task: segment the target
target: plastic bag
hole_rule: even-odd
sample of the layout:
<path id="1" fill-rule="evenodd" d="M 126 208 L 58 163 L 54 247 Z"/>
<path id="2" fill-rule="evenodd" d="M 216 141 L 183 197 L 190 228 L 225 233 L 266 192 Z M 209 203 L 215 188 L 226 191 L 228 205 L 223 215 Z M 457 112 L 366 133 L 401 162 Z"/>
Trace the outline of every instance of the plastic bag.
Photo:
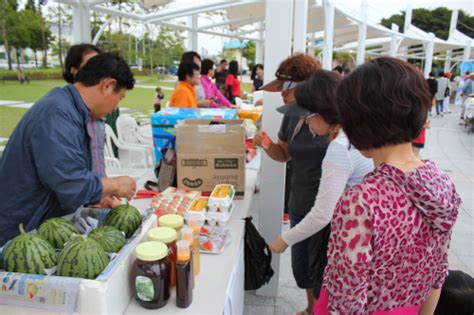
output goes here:
<path id="1" fill-rule="evenodd" d="M 245 220 L 245 234 L 244 238 L 245 244 L 244 250 L 245 268 L 245 290 L 254 290 L 258 289 L 269 282 L 274 273 L 271 264 L 272 255 L 269 247 L 252 222 L 252 217 L 247 217 Z"/>

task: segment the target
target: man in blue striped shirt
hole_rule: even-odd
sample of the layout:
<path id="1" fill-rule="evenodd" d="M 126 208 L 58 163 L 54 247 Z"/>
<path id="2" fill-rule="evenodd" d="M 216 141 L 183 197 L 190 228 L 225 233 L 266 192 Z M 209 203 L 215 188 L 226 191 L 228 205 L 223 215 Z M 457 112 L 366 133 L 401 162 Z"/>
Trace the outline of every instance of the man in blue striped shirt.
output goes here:
<path id="1" fill-rule="evenodd" d="M 87 131 L 87 121 L 91 118 L 102 118 L 115 109 L 127 90 L 132 89 L 135 81 L 128 65 L 121 57 L 113 54 L 100 54 L 90 59 L 76 75 L 76 83 L 52 90 L 35 104 L 23 117 L 15 129 L 7 145 L 0 163 L 0 246 L 19 234 L 18 227 L 21 222 L 27 231 L 35 229 L 46 219 L 70 214 L 82 205 L 102 203 L 106 207 L 113 196 L 131 199 L 136 191 L 136 182 L 131 178 L 126 176 L 114 178 L 102 178 L 92 171 L 90 144 L 91 139 Z"/>

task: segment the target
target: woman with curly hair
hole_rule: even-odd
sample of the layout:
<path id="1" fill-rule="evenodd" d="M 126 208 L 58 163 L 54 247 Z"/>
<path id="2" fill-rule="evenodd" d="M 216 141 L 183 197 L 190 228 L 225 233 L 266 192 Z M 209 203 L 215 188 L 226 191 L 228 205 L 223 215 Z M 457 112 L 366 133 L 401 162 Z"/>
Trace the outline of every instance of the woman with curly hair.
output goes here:
<path id="1" fill-rule="evenodd" d="M 287 163 L 287 183 L 285 192 L 289 214 L 290 223 L 291 227 L 295 226 L 308 214 L 312 207 L 317 194 L 321 175 L 321 166 L 328 144 L 327 137 L 318 136 L 312 133 L 305 121 L 305 117 L 294 113 L 286 113 L 283 118 L 277 141 L 273 143 L 263 129 L 258 132 L 254 139 L 256 145 L 263 147 L 269 157 L 278 162 Z M 292 266 L 293 274 L 299 288 L 305 289 L 308 303 L 306 309 L 298 314 L 311 314 L 315 297 L 318 297 L 322 279 L 313 279 L 313 271 L 315 263 L 315 256 L 329 231 L 327 226 L 322 231 L 307 239 L 297 243 L 291 248 Z M 275 80 L 262 87 L 262 90 L 281 93 L 284 103 L 287 104 L 295 100 L 294 90 L 297 86 L 319 70 L 321 65 L 312 57 L 301 53 L 291 55 L 278 66 Z"/>

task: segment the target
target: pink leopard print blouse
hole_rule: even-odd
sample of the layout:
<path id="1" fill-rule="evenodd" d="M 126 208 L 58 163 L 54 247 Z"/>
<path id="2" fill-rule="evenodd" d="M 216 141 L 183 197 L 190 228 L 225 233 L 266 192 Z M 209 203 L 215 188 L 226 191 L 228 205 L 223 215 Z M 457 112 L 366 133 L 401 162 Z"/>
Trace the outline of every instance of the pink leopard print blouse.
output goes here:
<path id="1" fill-rule="evenodd" d="M 409 173 L 404 173 L 400 170 L 384 163 L 367 175 L 363 181 L 346 191 L 337 204 L 332 222 L 328 251 L 328 264 L 325 271 L 323 286 L 329 294 L 329 311 L 336 314 L 366 314 L 376 311 L 392 310 L 398 307 L 421 305 L 432 288 L 440 288 L 446 278 L 448 266 L 447 255 L 453 226 L 457 216 L 460 200 L 449 177 L 440 171 L 433 162 L 426 160 L 424 165 Z"/>

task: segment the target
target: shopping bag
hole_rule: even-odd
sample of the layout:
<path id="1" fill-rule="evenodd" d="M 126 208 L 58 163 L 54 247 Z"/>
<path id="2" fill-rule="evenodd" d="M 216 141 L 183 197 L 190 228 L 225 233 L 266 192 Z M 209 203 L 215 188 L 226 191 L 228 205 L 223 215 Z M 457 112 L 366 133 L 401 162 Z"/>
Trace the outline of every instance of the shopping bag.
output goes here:
<path id="1" fill-rule="evenodd" d="M 161 151 L 163 158 L 155 168 L 154 171 L 155 175 L 157 178 L 157 183 L 149 180 L 143 186 L 148 190 L 154 190 L 158 187 L 158 191 L 163 191 L 167 188 L 171 186 L 176 188 L 177 182 L 177 175 L 176 170 L 177 166 L 176 161 L 177 159 L 175 147 L 176 137 L 172 137 L 174 138 L 169 139 L 163 148 L 161 148 Z"/>
<path id="2" fill-rule="evenodd" d="M 258 289 L 269 282 L 274 273 L 271 264 L 272 255 L 269 247 L 252 222 L 252 217 L 247 217 L 245 220 L 244 251 L 245 269 L 245 284 L 244 286 L 245 290 L 254 290 Z"/>
<path id="3" fill-rule="evenodd" d="M 162 150 L 163 155 L 163 159 L 161 160 L 159 169 L 157 172 L 158 183 L 158 187 L 159 191 L 163 191 L 167 188 L 171 186 L 176 188 L 177 182 L 177 175 L 176 171 L 177 167 L 177 156 L 176 152 L 174 148 L 175 138 L 168 142 L 167 146 Z"/>

